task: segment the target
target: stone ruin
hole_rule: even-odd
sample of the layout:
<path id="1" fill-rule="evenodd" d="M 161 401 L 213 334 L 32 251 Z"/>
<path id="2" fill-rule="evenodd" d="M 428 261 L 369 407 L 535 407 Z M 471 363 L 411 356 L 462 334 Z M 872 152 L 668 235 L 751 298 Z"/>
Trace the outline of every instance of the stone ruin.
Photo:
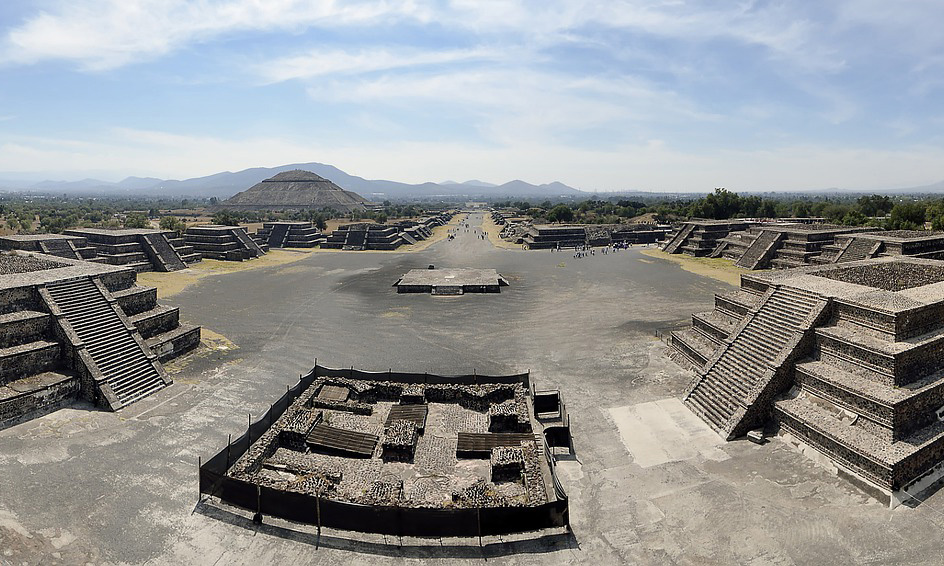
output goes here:
<path id="1" fill-rule="evenodd" d="M 0 250 L 10 251 L 15 250 L 36 252 L 51 256 L 90 261 L 100 263 L 109 263 L 104 259 L 98 257 L 96 247 L 89 244 L 85 237 L 57 234 L 15 234 L 13 235 L 0 236 Z"/>
<path id="2" fill-rule="evenodd" d="M 813 263 L 823 254 L 829 251 L 842 236 L 875 230 L 871 228 L 842 226 L 837 225 L 813 223 L 765 223 L 754 225 L 743 231 L 733 232 L 720 240 L 717 247 L 710 253 L 708 257 L 723 257 L 734 260 L 737 266 L 746 269 L 755 270 L 773 268 L 784 269 L 806 265 Z"/>
<path id="3" fill-rule="evenodd" d="M 257 258 L 268 252 L 268 244 L 260 244 L 249 235 L 245 227 L 235 226 L 209 225 L 189 226 L 184 235 L 184 240 L 205 258 L 230 261 L 242 261 Z"/>
<path id="4" fill-rule="evenodd" d="M 427 293 L 435 295 L 462 295 L 466 293 L 501 293 L 501 287 L 509 285 L 508 281 L 493 269 L 451 268 L 430 268 L 411 270 L 394 283 L 398 293 Z"/>
<path id="5" fill-rule="evenodd" d="M 313 248 L 325 241 L 325 237 L 311 222 L 264 222 L 263 227 L 256 232 L 252 237 L 258 245 L 265 246 L 269 249 L 278 248 Z"/>
<path id="6" fill-rule="evenodd" d="M 343 213 L 365 210 L 371 203 L 357 193 L 345 190 L 331 181 L 309 171 L 301 170 L 283 171 L 270 178 L 264 180 L 220 203 L 218 208 L 244 210 L 318 210 L 329 208 Z"/>
<path id="7" fill-rule="evenodd" d="M 64 258 L 129 267 L 138 272 L 147 271 L 174 271 L 186 268 L 187 264 L 200 261 L 202 256 L 171 231 L 152 229 L 115 229 L 82 228 L 66 230 L 63 234 L 24 234 L 0 236 L 0 249 L 31 251 Z"/>
<path id="8" fill-rule="evenodd" d="M 732 232 L 745 231 L 754 223 L 741 220 L 694 220 L 683 223 L 668 239 L 662 250 L 671 254 L 682 253 L 698 257 L 709 256 L 717 249 L 722 240 Z"/>
<path id="9" fill-rule="evenodd" d="M 497 224 L 504 226 L 499 237 L 511 242 L 521 244 L 527 249 L 573 248 L 583 246 L 608 246 L 616 243 L 639 244 L 655 243 L 664 240 L 668 232 L 667 228 L 650 224 L 599 224 L 577 225 L 534 225 L 529 222 L 521 223 L 508 223 L 500 212 L 493 212 L 493 217 Z"/>
<path id="10" fill-rule="evenodd" d="M 429 374 L 374 374 L 317 367 L 310 374 L 312 381 L 242 455 L 226 465 L 225 476 L 241 482 L 348 503 L 402 509 L 488 509 L 542 507 L 554 501 L 563 492 L 553 478 L 553 463 L 548 446 L 569 446 L 569 420 L 558 392 L 534 392 L 527 374 L 502 378 L 446 378 Z"/>
<path id="11" fill-rule="evenodd" d="M 853 227 L 816 223 L 765 223 L 752 225 L 745 230 L 732 232 L 717 241 L 716 247 L 709 253 L 708 257 L 722 257 L 733 260 L 738 267 L 753 270 L 770 269 L 785 269 L 807 265 L 823 265 L 868 259 L 875 257 L 904 256 L 932 259 L 944 259 L 944 233 L 938 232 L 905 230 L 883 231 L 868 227 Z"/>
<path id="12" fill-rule="evenodd" d="M 452 217 L 453 213 L 444 213 L 415 221 L 403 221 L 393 225 L 366 223 L 356 223 L 339 226 L 337 230 L 333 231 L 320 246 L 326 249 L 339 249 L 351 251 L 376 250 L 394 250 L 404 245 L 412 245 L 431 236 L 433 227 L 445 225 Z"/>
<path id="13" fill-rule="evenodd" d="M 828 264 L 862 260 L 874 257 L 903 256 L 930 259 L 944 259 L 944 232 L 908 230 L 864 232 L 837 236 L 833 245 L 823 247 L 822 254 L 811 259 L 813 264 Z"/>
<path id="14" fill-rule="evenodd" d="M 742 275 L 740 291 L 715 295 L 715 310 L 693 315 L 691 328 L 672 333 L 669 341 L 671 357 L 693 369 L 696 375 L 683 394 L 686 405 L 728 440 L 769 425 L 822 453 L 849 477 L 892 506 L 904 501 L 939 479 L 944 471 L 944 266 L 940 262 L 898 256 L 772 272 Z"/>
<path id="15" fill-rule="evenodd" d="M 135 269 L 31 253 L 0 253 L 0 427 L 11 425 L 82 399 L 109 410 L 117 410 L 149 395 L 172 382 L 161 363 L 181 355 L 197 346 L 200 340 L 200 327 L 179 323 L 179 309 L 158 305 L 156 288 L 137 286 Z"/>

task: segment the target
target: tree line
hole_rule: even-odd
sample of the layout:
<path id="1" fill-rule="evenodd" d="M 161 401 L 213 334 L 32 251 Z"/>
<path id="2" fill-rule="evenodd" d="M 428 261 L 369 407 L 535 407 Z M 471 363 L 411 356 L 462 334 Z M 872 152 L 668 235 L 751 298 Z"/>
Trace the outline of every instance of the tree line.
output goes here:
<path id="1" fill-rule="evenodd" d="M 824 222 L 852 226 L 871 226 L 888 229 L 923 229 L 928 222 L 934 230 L 944 229 L 944 199 L 937 197 L 903 197 L 895 199 L 886 195 L 836 196 L 807 195 L 778 197 L 774 196 L 742 195 L 719 187 L 704 197 L 690 199 L 649 197 L 633 200 L 616 197 L 605 199 L 594 198 L 571 204 L 556 204 L 549 200 L 539 203 L 509 200 L 495 203 L 497 207 L 516 210 L 518 214 L 530 216 L 538 222 L 614 224 L 641 221 L 669 222 L 696 218 L 720 220 L 746 218 L 768 219 L 783 218 L 822 218 Z"/>

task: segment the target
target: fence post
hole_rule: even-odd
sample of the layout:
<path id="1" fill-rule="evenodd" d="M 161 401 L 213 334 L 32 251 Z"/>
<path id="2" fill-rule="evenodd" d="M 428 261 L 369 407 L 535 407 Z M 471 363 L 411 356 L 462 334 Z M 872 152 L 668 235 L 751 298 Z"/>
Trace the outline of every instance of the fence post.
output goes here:
<path id="1" fill-rule="evenodd" d="M 201 488 L 201 477 L 202 461 L 202 457 L 198 455 L 198 495 L 197 504 L 199 504 L 201 500 L 202 495 Z"/>
<path id="2" fill-rule="evenodd" d="M 481 519 L 480 515 L 481 511 L 481 507 L 476 507 L 477 525 L 478 532 L 478 536 L 480 548 L 482 548 L 482 538 Z"/>
<path id="3" fill-rule="evenodd" d="M 228 436 L 227 454 L 226 467 L 226 472 L 228 472 L 231 464 L 231 451 L 232 435 L 231 432 Z"/>
<path id="4" fill-rule="evenodd" d="M 318 548 L 320 543 L 321 529 L 320 499 L 320 495 L 316 495 L 316 510 L 317 526 L 317 530 L 316 551 Z"/>
<path id="5" fill-rule="evenodd" d="M 261 525 L 263 521 L 263 517 L 261 511 L 261 487 L 257 483 L 256 487 L 257 495 L 257 511 L 253 518 L 253 522 Z"/>

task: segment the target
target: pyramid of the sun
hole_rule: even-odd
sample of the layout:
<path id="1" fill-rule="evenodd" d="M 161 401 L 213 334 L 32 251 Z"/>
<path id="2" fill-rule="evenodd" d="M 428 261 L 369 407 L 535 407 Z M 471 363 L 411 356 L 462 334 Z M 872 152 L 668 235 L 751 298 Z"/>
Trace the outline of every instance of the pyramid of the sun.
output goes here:
<path id="1" fill-rule="evenodd" d="M 293 170 L 280 173 L 259 183 L 221 203 L 225 208 L 279 210 L 296 209 L 313 209 L 330 208 L 340 212 L 348 212 L 354 210 L 363 210 L 369 201 L 357 194 L 343 189 L 334 183 L 312 172 L 301 170 Z"/>

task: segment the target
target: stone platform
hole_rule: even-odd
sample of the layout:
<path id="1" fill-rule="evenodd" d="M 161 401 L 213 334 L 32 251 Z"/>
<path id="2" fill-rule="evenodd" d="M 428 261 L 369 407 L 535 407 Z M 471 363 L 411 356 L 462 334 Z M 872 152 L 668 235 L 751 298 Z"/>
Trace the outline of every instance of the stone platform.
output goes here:
<path id="1" fill-rule="evenodd" d="M 184 235 L 184 241 L 203 257 L 213 259 L 231 261 L 242 261 L 256 258 L 268 252 L 268 244 L 260 244 L 250 237 L 245 227 L 216 225 L 189 226 Z"/>
<path id="2" fill-rule="evenodd" d="M 496 271 L 491 269 L 449 268 L 442 269 L 438 268 L 432 269 L 412 269 L 394 284 L 398 293 L 428 293 L 436 295 L 461 295 L 467 293 L 500 293 L 501 287 L 508 286 L 508 282 Z"/>
<path id="3" fill-rule="evenodd" d="M 200 327 L 180 324 L 178 309 L 158 305 L 156 289 L 136 286 L 136 273 L 132 268 L 115 266 L 25 252 L 0 254 L 0 428 L 67 405 L 80 398 L 111 410 L 116 410 L 145 397 L 172 382 L 160 363 L 193 349 L 200 342 Z"/>
<path id="4" fill-rule="evenodd" d="M 783 269 L 802 266 L 814 263 L 821 254 L 827 253 L 843 235 L 872 231 L 874 228 L 844 226 L 818 223 L 764 223 L 751 226 L 744 230 L 733 232 L 718 241 L 718 246 L 711 252 L 710 257 L 723 257 L 734 260 L 738 267 L 753 270 L 773 268 Z"/>
<path id="5" fill-rule="evenodd" d="M 668 254 L 682 253 L 699 257 L 711 255 L 715 251 L 722 240 L 732 232 L 749 230 L 747 229 L 755 223 L 739 220 L 695 220 L 682 223 L 668 239 L 662 249 Z"/>
<path id="6" fill-rule="evenodd" d="M 823 264 L 839 263 L 867 259 L 873 257 L 898 256 L 907 256 L 930 259 L 944 259 L 944 232 L 908 230 L 866 232 L 837 236 L 834 245 L 823 246 L 823 252 L 820 256 L 812 258 L 814 263 Z"/>
<path id="7" fill-rule="evenodd" d="M 236 505 L 253 505 L 239 494 L 248 491 L 264 513 L 343 529 L 367 532 L 469 537 L 477 532 L 509 533 L 567 526 L 567 498 L 556 478 L 552 446 L 570 447 L 569 420 L 558 392 L 534 392 L 529 374 L 496 377 L 364 372 L 317 367 L 272 407 L 285 407 L 267 418 L 265 430 L 256 427 L 249 447 L 240 439 L 209 460 L 201 471 L 201 490 Z M 318 514 L 300 513 L 296 507 L 309 497 L 320 508 Z"/>
<path id="8" fill-rule="evenodd" d="M 31 251 L 71 259 L 76 259 L 100 262 L 106 262 L 104 258 L 97 258 L 97 249 L 89 244 L 84 237 L 59 234 L 14 234 L 16 235 L 0 236 L 0 250 L 16 250 Z"/>
<path id="9" fill-rule="evenodd" d="M 275 248 L 310 248 L 315 247 L 325 240 L 325 236 L 309 222 L 265 222 L 262 227 L 251 237 L 261 246 L 266 246 L 270 249 Z"/>
<path id="10" fill-rule="evenodd" d="M 326 241 L 321 244 L 321 248 L 332 249 L 339 249 L 352 251 L 375 250 L 394 250 L 408 243 L 402 236 L 397 227 L 380 224 L 360 223 L 343 225 L 329 235 Z"/>
<path id="11" fill-rule="evenodd" d="M 187 264 L 200 261 L 201 256 L 173 231 L 154 229 L 118 229 L 80 228 L 67 230 L 63 233 L 68 236 L 83 238 L 88 241 L 89 245 L 95 248 L 97 261 L 119 266 L 127 266 L 137 271 L 175 271 L 186 268 Z"/>
<path id="12" fill-rule="evenodd" d="M 693 327 L 672 334 L 670 341 L 675 356 L 693 367 L 697 375 L 684 394 L 686 404 L 725 437 L 732 438 L 745 434 L 748 430 L 774 423 L 831 459 L 834 463 L 891 504 L 907 498 L 909 486 L 939 476 L 944 457 L 944 263 L 898 256 L 824 266 L 815 266 L 743 276 L 740 292 L 716 295 L 714 312 L 693 315 Z"/>

